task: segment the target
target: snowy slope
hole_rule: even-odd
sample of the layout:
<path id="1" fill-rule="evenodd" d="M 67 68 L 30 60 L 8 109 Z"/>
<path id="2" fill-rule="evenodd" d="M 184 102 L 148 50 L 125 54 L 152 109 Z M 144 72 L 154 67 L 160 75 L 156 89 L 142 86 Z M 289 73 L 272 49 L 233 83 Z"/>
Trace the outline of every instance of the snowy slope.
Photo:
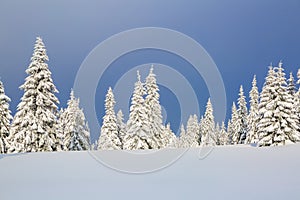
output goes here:
<path id="1" fill-rule="evenodd" d="M 108 157 L 111 161 L 130 162 L 131 167 L 140 164 L 126 158 L 126 152 L 115 151 L 91 152 L 74 152 L 38 153 L 11 155 L 0 157 L 0 200 L 7 200 L 28 199 L 32 200 L 79 199 L 198 199 L 300 199 L 300 144 L 281 147 L 261 148 L 239 146 L 233 147 L 216 147 L 205 159 L 199 159 L 199 155 L 204 155 L 202 153 L 211 149 L 190 148 L 180 159 L 168 167 L 148 174 L 133 174 L 119 172 L 101 164 L 100 160 Z M 156 159 L 165 161 L 185 151 L 184 149 L 159 151 L 154 154 Z M 141 162 L 145 163 L 144 156 L 139 154 Z"/>

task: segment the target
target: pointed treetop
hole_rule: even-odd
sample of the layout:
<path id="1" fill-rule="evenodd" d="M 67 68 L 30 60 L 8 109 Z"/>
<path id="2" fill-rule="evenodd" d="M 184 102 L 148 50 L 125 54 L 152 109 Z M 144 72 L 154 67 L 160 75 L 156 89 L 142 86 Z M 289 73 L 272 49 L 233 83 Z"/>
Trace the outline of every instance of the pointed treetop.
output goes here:
<path id="1" fill-rule="evenodd" d="M 36 37 L 36 41 L 34 46 L 34 50 L 33 57 L 30 59 L 33 60 L 42 59 L 44 61 L 48 61 L 49 59 L 46 53 L 46 51 L 45 44 L 43 42 L 41 37 Z"/>
<path id="2" fill-rule="evenodd" d="M 154 66 L 152 63 L 150 70 L 150 74 L 153 74 Z"/>
<path id="3" fill-rule="evenodd" d="M 256 79 L 256 75 L 254 75 L 253 78 L 253 83 L 252 81 L 253 85 L 255 83 L 257 82 Z M 255 85 L 256 85 L 257 84 L 255 84 Z"/>
<path id="4" fill-rule="evenodd" d="M 293 74 L 294 73 L 290 72 L 290 79 L 293 80 L 294 80 Z"/>
<path id="5" fill-rule="evenodd" d="M 278 65 L 279 68 L 282 68 L 283 63 L 281 59 Z"/>
<path id="6" fill-rule="evenodd" d="M 138 82 L 141 82 L 141 78 L 139 70 L 137 70 L 137 76 Z"/>
<path id="7" fill-rule="evenodd" d="M 3 88 L 3 82 L 1 80 L 1 76 L 0 78 L 0 88 Z"/>
<path id="8" fill-rule="evenodd" d="M 72 87 L 70 94 L 70 98 L 71 100 L 75 99 L 74 91 Z"/>
<path id="9" fill-rule="evenodd" d="M 243 86 L 241 84 L 240 87 L 240 95 L 243 95 L 244 94 L 243 90 Z"/>
<path id="10" fill-rule="evenodd" d="M 273 64 L 272 61 L 268 67 L 269 69 L 272 68 L 273 68 Z"/>

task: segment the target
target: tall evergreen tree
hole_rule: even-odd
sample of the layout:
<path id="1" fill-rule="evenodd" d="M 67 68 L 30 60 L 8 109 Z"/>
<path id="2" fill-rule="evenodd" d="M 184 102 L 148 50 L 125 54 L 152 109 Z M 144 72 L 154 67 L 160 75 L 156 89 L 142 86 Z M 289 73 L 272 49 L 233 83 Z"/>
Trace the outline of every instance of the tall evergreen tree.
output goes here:
<path id="1" fill-rule="evenodd" d="M 250 109 L 248 117 L 249 132 L 247 136 L 246 142 L 247 144 L 252 143 L 257 143 L 258 141 L 257 126 L 256 128 L 258 121 L 258 112 L 259 94 L 257 86 L 256 77 L 255 75 L 252 82 L 252 88 L 249 94 L 250 98 Z"/>
<path id="2" fill-rule="evenodd" d="M 160 95 L 159 94 L 159 89 L 156 80 L 156 76 L 153 72 L 153 67 L 152 65 L 149 73 L 146 79 L 145 88 L 146 86 L 146 93 L 147 93 L 145 101 L 145 105 L 148 117 L 151 135 L 154 135 L 157 144 L 155 148 L 162 148 L 166 146 L 166 141 L 162 140 L 165 138 L 164 133 L 164 128 L 162 120 L 162 116 L 161 107 L 159 100 Z"/>
<path id="3" fill-rule="evenodd" d="M 122 110 L 119 110 L 116 117 L 117 121 L 118 133 L 118 137 L 119 137 L 122 144 L 122 150 L 123 148 L 124 140 L 126 133 L 127 129 L 126 128 L 126 124 L 124 122 L 124 116 Z"/>
<path id="4" fill-rule="evenodd" d="M 137 80 L 131 100 L 129 119 L 127 123 L 127 132 L 124 138 L 123 148 L 128 150 L 141 149 L 151 149 L 156 148 L 157 145 L 155 140 L 153 140 L 154 136 L 154 132 L 150 132 L 149 119 L 148 121 L 147 111 L 145 107 L 144 102 L 145 101 L 143 97 L 146 93 L 140 76 L 139 71 L 137 71 Z"/>
<path id="5" fill-rule="evenodd" d="M 86 122 L 84 114 L 82 109 L 79 108 L 79 99 L 75 98 L 73 89 L 72 91 L 71 89 L 70 98 L 68 101 L 68 107 L 64 110 L 60 116 L 59 123 L 63 137 L 63 144 L 64 150 L 69 151 L 76 151 L 89 150 L 90 148 L 90 134 L 87 122 Z"/>
<path id="6" fill-rule="evenodd" d="M 288 80 L 287 86 L 287 90 L 290 95 L 292 95 L 293 98 L 296 92 L 296 88 L 294 78 L 292 72 L 290 72 L 290 76 Z"/>
<path id="7" fill-rule="evenodd" d="M 4 88 L 2 81 L 0 81 L 0 153 L 6 153 L 7 150 L 9 146 L 8 147 L 7 137 L 9 136 L 10 124 L 10 123 L 12 119 L 11 112 L 9 108 L 9 102 L 11 101 L 9 97 L 7 96 L 6 96 Z"/>
<path id="8" fill-rule="evenodd" d="M 215 129 L 215 125 L 213 113 L 213 108 L 210 100 L 209 98 L 206 106 L 206 110 L 204 116 L 203 121 L 201 124 L 201 131 L 202 129 L 201 138 L 201 146 L 208 146 L 215 145 L 216 143 Z"/>
<path id="9" fill-rule="evenodd" d="M 226 130 L 225 124 L 226 123 L 222 122 L 218 136 L 219 136 L 218 141 L 219 141 L 219 145 L 227 145 L 228 140 L 228 136 Z"/>
<path id="10" fill-rule="evenodd" d="M 37 36 L 33 54 L 31 58 L 31 62 L 26 72 L 28 76 L 25 80 L 24 84 L 19 87 L 25 92 L 17 108 L 17 112 L 13 120 L 11 129 L 10 142 L 10 147 L 9 152 L 26 152 L 49 151 L 55 151 L 56 149 L 57 114 L 57 105 L 59 102 L 55 94 L 58 92 L 51 77 L 51 73 L 48 67 L 47 61 L 49 60 L 46 51 L 45 46 L 41 38 Z"/>
<path id="11" fill-rule="evenodd" d="M 61 108 L 58 113 L 57 115 L 58 121 L 58 126 L 56 134 L 57 143 L 56 147 L 58 152 L 59 151 L 63 151 L 65 149 L 64 144 L 64 132 L 65 122 L 64 117 L 62 117 L 63 114 L 65 110 L 64 108 Z"/>
<path id="12" fill-rule="evenodd" d="M 217 121 L 215 128 L 215 135 L 216 139 L 215 142 L 216 140 L 216 145 L 220 145 L 220 135 L 221 129 L 219 124 Z"/>
<path id="13" fill-rule="evenodd" d="M 233 137 L 237 132 L 240 128 L 240 124 L 238 120 L 238 114 L 236 106 L 234 102 L 233 101 L 232 109 L 231 118 L 229 122 L 228 121 L 228 126 L 227 130 L 228 134 L 228 144 L 234 144 L 235 142 L 233 141 Z"/>
<path id="14" fill-rule="evenodd" d="M 287 91 L 286 81 L 284 71 L 282 67 L 282 62 L 280 62 L 278 67 L 273 69 L 270 67 L 268 75 L 264 86 L 262 91 L 260 104 L 259 105 L 259 109 L 260 119 L 257 127 L 258 127 L 259 142 L 258 143 L 259 146 L 271 146 L 284 145 L 289 143 L 293 143 L 299 141 L 298 129 L 299 129 L 296 119 L 297 119 L 296 115 L 293 111 L 294 108 L 292 96 Z"/>
<path id="15" fill-rule="evenodd" d="M 238 101 L 238 106 L 239 106 L 237 111 L 238 115 L 238 118 L 239 128 L 234 134 L 232 139 L 234 144 L 242 144 L 244 143 L 247 136 L 248 128 L 247 116 L 248 116 L 247 108 L 246 103 L 246 99 L 244 95 L 243 88 L 244 87 L 240 86 L 240 89 Z"/>
<path id="16" fill-rule="evenodd" d="M 118 136 L 118 130 L 117 121 L 114 109 L 115 103 L 114 95 L 112 90 L 110 86 L 106 95 L 105 104 L 105 114 L 103 118 L 103 123 L 101 129 L 101 133 L 98 142 L 98 149 L 107 150 L 117 150 L 122 148 L 122 145 L 119 137 Z"/>
<path id="17" fill-rule="evenodd" d="M 300 125 L 300 86 L 299 88 L 300 82 L 300 68 L 297 73 L 297 79 L 298 77 L 296 84 L 297 82 L 298 88 L 298 90 L 297 88 L 294 96 L 294 104 L 296 115 L 297 113 L 298 122 Z"/>

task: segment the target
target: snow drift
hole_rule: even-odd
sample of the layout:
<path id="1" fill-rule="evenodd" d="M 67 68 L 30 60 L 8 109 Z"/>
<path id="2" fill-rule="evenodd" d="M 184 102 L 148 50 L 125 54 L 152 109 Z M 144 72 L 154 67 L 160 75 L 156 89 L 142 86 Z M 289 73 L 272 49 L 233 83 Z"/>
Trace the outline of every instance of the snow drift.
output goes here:
<path id="1" fill-rule="evenodd" d="M 168 149 L 155 152 L 157 158 L 173 160 L 174 156 L 184 154 L 175 162 L 167 167 L 151 173 L 138 174 L 122 173 L 98 162 L 95 158 L 108 157 L 112 160 L 123 162 L 134 162 L 127 159 L 125 153 L 121 151 L 65 152 L 35 153 L 8 155 L 0 155 L 0 200 L 6 200 L 29 199 L 33 200 L 74 199 L 273 199 L 299 199 L 300 183 L 300 144 L 295 144 L 280 147 L 258 148 L 247 146 L 219 146 L 212 149 L 211 153 L 203 159 L 199 159 L 199 155 L 204 152 L 209 152 L 210 148 Z M 139 154 L 143 163 L 143 154 Z M 135 160 L 133 165 L 140 165 Z"/>

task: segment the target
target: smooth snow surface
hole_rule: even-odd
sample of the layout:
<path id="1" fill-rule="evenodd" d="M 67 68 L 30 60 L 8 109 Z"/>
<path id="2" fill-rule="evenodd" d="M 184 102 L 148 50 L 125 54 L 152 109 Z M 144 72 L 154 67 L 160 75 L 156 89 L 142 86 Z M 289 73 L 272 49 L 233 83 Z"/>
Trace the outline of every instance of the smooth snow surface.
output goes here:
<path id="1" fill-rule="evenodd" d="M 300 183 L 300 144 L 266 148 L 257 148 L 243 145 L 233 146 L 215 147 L 211 153 L 204 159 L 199 159 L 199 155 L 211 147 L 191 148 L 176 162 L 168 167 L 152 173 L 144 174 L 128 174 L 119 172 L 102 165 L 91 156 L 89 152 L 61 152 L 0 155 L 0 200 L 17 200 L 21 199 L 40 200 L 52 200 L 57 199 L 61 200 L 92 199 L 166 199 L 238 199 L 273 199 L 299 199 Z M 93 151 L 92 154 L 97 155 L 102 154 L 116 161 L 126 162 L 126 158 L 121 151 Z M 155 154 L 164 160 L 166 155 L 172 156 L 183 151 L 183 149 L 167 149 Z"/>

